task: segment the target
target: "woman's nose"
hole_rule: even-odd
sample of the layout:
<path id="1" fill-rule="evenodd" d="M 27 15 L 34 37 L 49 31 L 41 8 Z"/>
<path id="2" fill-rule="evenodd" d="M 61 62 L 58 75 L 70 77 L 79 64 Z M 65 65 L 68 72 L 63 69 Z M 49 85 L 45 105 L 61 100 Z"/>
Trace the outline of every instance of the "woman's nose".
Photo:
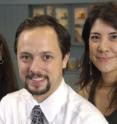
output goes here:
<path id="1" fill-rule="evenodd" d="M 109 45 L 107 39 L 102 39 L 99 44 L 98 47 L 98 51 L 101 52 L 107 52 L 109 49 Z"/>

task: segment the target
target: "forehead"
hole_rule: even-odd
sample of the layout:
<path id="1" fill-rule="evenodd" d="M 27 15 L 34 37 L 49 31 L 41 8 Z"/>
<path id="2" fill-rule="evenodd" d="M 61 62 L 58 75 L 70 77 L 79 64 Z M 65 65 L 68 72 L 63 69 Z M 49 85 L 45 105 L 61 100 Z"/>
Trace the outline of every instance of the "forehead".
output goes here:
<path id="1" fill-rule="evenodd" d="M 56 35 L 56 37 L 58 37 L 56 32 L 54 28 L 49 26 L 41 26 L 39 27 L 35 27 L 30 29 L 26 29 L 21 32 L 18 39 L 19 41 L 20 38 L 26 36 L 24 37 L 32 35 L 37 35 L 38 34 L 39 35 L 44 34 L 42 35 L 43 37 L 45 33 L 47 36 L 47 34 L 50 35 Z"/>
<path id="2" fill-rule="evenodd" d="M 36 51 L 34 50 L 38 49 L 38 51 L 41 50 L 51 50 L 56 51 L 54 50 L 58 51 L 59 50 L 60 52 L 59 42 L 58 37 L 54 29 L 48 26 L 43 26 L 45 27 L 39 27 L 32 29 L 28 30 L 24 30 L 20 35 L 18 39 L 18 51 L 20 47 L 20 51 L 21 49 L 30 50 Z"/>
<path id="3" fill-rule="evenodd" d="M 95 31 L 100 31 L 109 32 L 116 31 L 116 29 L 112 26 L 110 25 L 106 22 L 101 19 L 97 19 L 92 26 L 91 31 L 95 30 L 93 31 L 97 30 Z"/>

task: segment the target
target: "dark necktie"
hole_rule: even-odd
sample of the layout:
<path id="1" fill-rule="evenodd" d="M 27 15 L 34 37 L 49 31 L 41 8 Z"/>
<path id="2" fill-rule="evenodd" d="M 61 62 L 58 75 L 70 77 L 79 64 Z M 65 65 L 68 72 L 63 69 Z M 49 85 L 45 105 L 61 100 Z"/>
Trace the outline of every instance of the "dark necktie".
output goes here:
<path id="1" fill-rule="evenodd" d="M 31 116 L 32 120 L 31 124 L 44 124 L 44 119 L 43 121 L 44 116 L 39 105 L 38 105 L 34 106 L 34 108 L 32 110 Z"/>

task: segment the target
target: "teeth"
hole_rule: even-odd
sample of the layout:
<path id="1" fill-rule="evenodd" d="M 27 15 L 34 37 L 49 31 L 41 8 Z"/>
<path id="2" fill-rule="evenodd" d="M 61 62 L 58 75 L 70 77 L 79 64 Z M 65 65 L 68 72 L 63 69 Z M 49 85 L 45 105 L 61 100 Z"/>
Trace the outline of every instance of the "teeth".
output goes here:
<path id="1" fill-rule="evenodd" d="M 40 77 L 35 77 L 33 78 L 32 79 L 32 80 L 39 81 L 45 79 L 42 77 L 38 78 Z"/>

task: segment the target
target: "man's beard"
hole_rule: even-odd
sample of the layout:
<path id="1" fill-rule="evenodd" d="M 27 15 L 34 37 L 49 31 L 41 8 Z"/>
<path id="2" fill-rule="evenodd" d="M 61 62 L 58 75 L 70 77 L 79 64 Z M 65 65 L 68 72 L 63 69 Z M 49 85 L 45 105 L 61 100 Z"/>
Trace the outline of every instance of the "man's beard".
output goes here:
<path id="1" fill-rule="evenodd" d="M 25 79 L 25 88 L 33 95 L 42 95 L 46 93 L 50 90 L 50 85 L 51 87 L 49 79 L 47 75 L 40 74 L 36 74 L 32 73 L 30 74 L 28 74 Z M 34 76 L 41 77 L 42 77 L 47 80 L 47 84 L 45 88 L 41 90 L 36 90 L 38 91 L 30 89 L 30 87 L 28 85 L 28 80 L 31 80 Z M 38 88 L 37 87 L 37 89 L 38 89 Z"/>

